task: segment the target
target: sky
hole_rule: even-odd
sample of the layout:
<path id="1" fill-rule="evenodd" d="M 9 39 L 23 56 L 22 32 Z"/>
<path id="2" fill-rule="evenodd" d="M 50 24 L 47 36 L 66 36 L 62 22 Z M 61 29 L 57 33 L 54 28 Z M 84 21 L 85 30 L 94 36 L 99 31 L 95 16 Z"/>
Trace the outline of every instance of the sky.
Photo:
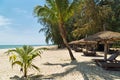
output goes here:
<path id="1" fill-rule="evenodd" d="M 45 0 L 0 0 L 0 45 L 9 45 L 7 44 L 12 45 L 10 44 L 14 45 L 18 44 L 27 45 L 36 45 L 34 44 L 41 45 L 46 45 L 45 40 L 45 38 L 44 33 L 39 33 L 40 28 L 44 27 L 39 23 L 37 21 L 37 17 L 36 19 L 33 13 L 34 7 L 37 5 L 43 5 L 45 4 Z"/>

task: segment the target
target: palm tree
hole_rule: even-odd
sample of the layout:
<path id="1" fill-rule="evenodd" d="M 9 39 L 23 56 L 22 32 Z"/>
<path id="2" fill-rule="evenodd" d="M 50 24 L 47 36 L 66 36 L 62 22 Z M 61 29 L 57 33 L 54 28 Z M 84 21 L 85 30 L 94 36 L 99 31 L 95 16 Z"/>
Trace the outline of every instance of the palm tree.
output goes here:
<path id="1" fill-rule="evenodd" d="M 62 36 L 63 41 L 69 52 L 71 59 L 71 60 L 75 60 L 75 59 L 69 46 L 66 38 L 66 37 L 65 22 L 69 20 L 67 19 L 71 19 L 70 18 L 74 13 L 74 9 L 76 5 L 77 1 L 75 0 L 72 1 L 74 2 L 69 2 L 69 0 L 46 0 L 46 5 L 43 6 L 39 6 L 39 5 L 35 7 L 34 11 L 35 15 L 39 18 L 37 19 L 42 22 L 43 20 L 43 22 L 46 21 L 48 22 L 49 20 L 51 23 L 52 24 L 57 24 L 60 32 L 61 38 Z M 46 24 L 47 26 L 47 23 Z"/>
<path id="2" fill-rule="evenodd" d="M 59 30 L 56 25 L 50 25 L 50 22 L 48 25 L 50 26 L 44 25 L 43 28 L 40 29 L 39 32 L 44 32 L 46 37 L 46 39 L 45 40 L 47 44 L 48 44 L 50 40 L 53 44 L 58 45 L 58 48 L 62 48 L 63 43 L 64 44 L 62 39 L 60 35 L 59 33 L 58 35 L 59 31 Z"/>
<path id="3" fill-rule="evenodd" d="M 35 49 L 31 46 L 23 46 L 22 48 L 18 48 L 10 50 L 9 50 L 5 53 L 8 53 L 9 56 L 10 54 L 9 59 L 12 64 L 12 67 L 16 64 L 20 66 L 22 68 L 19 70 L 23 71 L 24 75 L 24 77 L 27 77 L 27 72 L 28 68 L 31 68 L 32 67 L 37 70 L 40 71 L 39 68 L 32 63 L 33 59 L 34 59 L 38 56 L 40 56 L 41 51 L 39 51 L 43 48 L 37 49 L 33 50 Z"/>

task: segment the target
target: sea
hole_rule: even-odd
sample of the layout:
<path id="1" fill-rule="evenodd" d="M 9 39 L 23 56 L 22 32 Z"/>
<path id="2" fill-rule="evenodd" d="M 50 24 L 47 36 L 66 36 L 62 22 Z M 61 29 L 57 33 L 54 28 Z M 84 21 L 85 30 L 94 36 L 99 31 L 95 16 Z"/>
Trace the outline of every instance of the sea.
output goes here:
<path id="1" fill-rule="evenodd" d="M 0 49 L 4 49 L 13 48 L 18 48 L 24 46 L 22 45 L 0 45 Z M 36 46 L 34 47 L 41 46 L 50 46 L 48 45 L 29 45 L 32 46 Z"/>

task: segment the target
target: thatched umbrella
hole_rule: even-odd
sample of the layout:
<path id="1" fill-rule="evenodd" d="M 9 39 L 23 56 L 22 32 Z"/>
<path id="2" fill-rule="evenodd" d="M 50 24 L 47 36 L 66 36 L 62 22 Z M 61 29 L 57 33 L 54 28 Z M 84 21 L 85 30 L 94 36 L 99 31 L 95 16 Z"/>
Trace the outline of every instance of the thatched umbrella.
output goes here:
<path id="1" fill-rule="evenodd" d="M 101 31 L 103 32 L 99 32 L 93 35 L 89 36 L 86 38 L 85 39 L 85 40 L 92 41 L 103 41 L 104 43 L 104 50 L 105 54 L 104 58 L 106 61 L 107 57 L 107 51 L 108 43 L 106 42 L 116 40 L 120 40 L 120 33 L 119 32 L 105 31 Z"/>
<path id="2" fill-rule="evenodd" d="M 78 46 L 78 40 L 74 41 L 69 42 L 69 44 L 71 47 L 71 48 L 75 50 Z"/>
<path id="3" fill-rule="evenodd" d="M 74 46 L 72 47 L 75 48 L 75 44 L 77 47 L 78 44 L 85 45 L 86 45 L 86 51 L 88 48 L 88 44 L 97 44 L 97 42 L 95 41 L 88 41 L 83 38 L 83 39 L 78 40 L 70 42 L 69 44 Z"/>
<path id="4" fill-rule="evenodd" d="M 69 44 L 78 44 L 78 40 L 74 41 L 69 42 Z"/>
<path id="5" fill-rule="evenodd" d="M 87 45 L 86 46 L 89 44 L 97 44 L 97 42 L 95 41 L 91 41 L 85 40 L 85 38 L 81 39 L 75 42 L 77 44 Z"/>
<path id="6" fill-rule="evenodd" d="M 85 45 L 86 47 L 86 51 L 88 51 L 88 45 L 90 44 L 94 44 L 94 45 L 98 43 L 95 41 L 91 41 L 85 40 L 85 38 L 82 39 L 78 40 L 76 43 Z"/>
<path id="7" fill-rule="evenodd" d="M 96 44 L 98 42 L 94 41 L 90 41 L 86 40 L 84 38 L 82 39 L 70 42 L 69 44 Z"/>
<path id="8" fill-rule="evenodd" d="M 97 42 L 96 41 L 92 41 L 91 39 L 91 41 L 87 40 L 84 38 L 79 40 L 75 43 L 78 44 L 78 43 L 82 44 L 80 43 L 87 44 L 96 44 Z"/>

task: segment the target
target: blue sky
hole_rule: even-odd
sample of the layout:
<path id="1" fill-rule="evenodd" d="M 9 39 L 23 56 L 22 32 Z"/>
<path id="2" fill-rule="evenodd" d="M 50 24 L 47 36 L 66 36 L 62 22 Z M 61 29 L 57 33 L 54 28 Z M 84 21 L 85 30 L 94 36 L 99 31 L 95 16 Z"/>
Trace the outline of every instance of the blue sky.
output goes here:
<path id="1" fill-rule="evenodd" d="M 45 42 L 45 38 L 44 33 L 39 33 L 39 31 L 38 33 L 39 29 L 43 26 L 38 23 L 37 24 L 37 19 L 35 18 L 33 14 L 33 10 L 36 5 L 43 5 L 45 4 L 45 0 L 0 0 L 0 45 L 7 44 L 43 44 L 41 45 L 46 44 Z"/>

